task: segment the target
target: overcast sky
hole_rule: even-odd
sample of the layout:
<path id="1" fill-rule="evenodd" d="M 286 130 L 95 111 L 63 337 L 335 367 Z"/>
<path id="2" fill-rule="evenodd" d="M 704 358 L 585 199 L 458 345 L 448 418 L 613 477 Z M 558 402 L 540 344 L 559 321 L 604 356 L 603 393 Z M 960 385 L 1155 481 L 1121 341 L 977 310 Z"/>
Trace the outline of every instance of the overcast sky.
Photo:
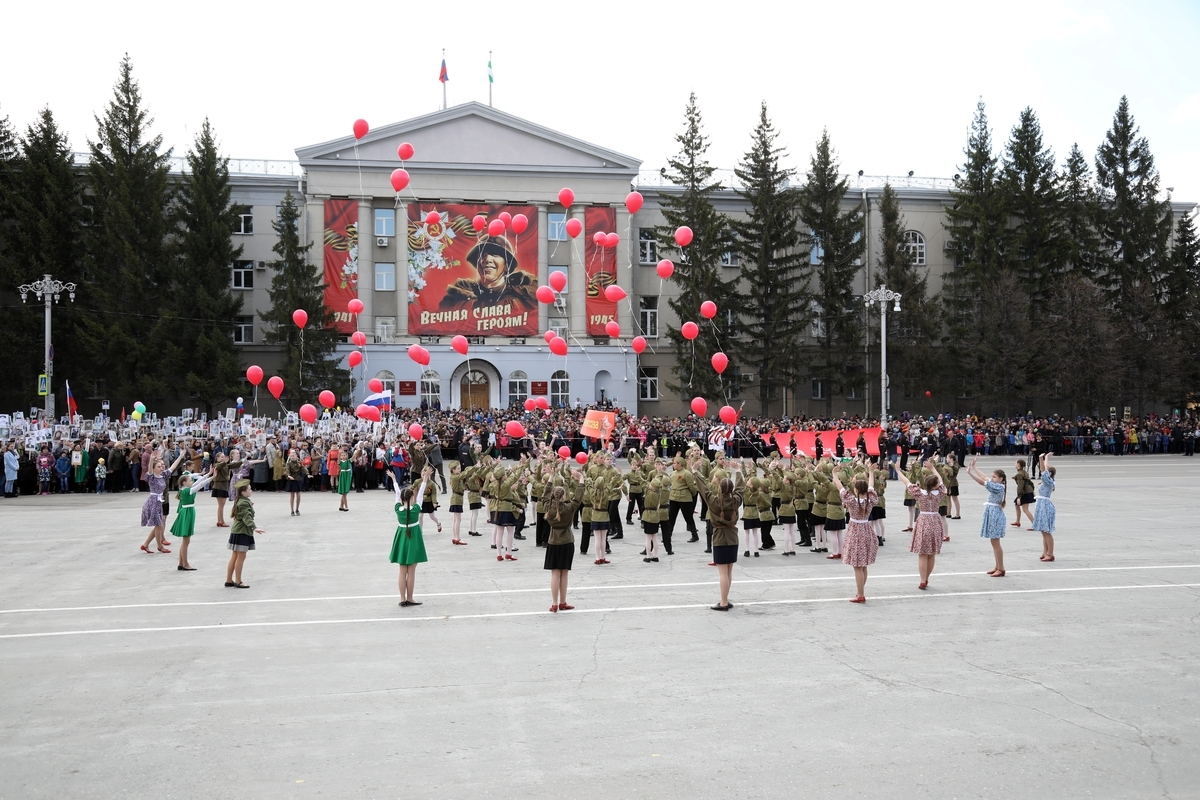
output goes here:
<path id="1" fill-rule="evenodd" d="M 207 115 L 229 156 L 295 159 L 294 149 L 348 134 L 359 116 L 378 126 L 440 108 L 439 64 L 445 47 L 450 104 L 487 99 L 486 63 L 491 49 L 495 73 L 494 104 L 504 111 L 641 159 L 654 170 L 673 152 L 688 92 L 697 92 L 715 165 L 731 169 L 747 148 L 760 103 L 765 100 L 794 166 L 803 167 L 823 127 L 828 128 L 845 172 L 950 177 L 959 165 L 976 100 L 984 98 L 997 141 L 1003 143 L 1023 106 L 1032 105 L 1060 162 L 1074 141 L 1092 158 L 1124 93 L 1168 187 L 1179 200 L 1200 200 L 1200 1 L 1120 2 L 1053 0 L 990 2 L 658 3 L 379 2 L 367 0 L 318 4 L 301 0 L 289 4 L 256 2 L 67 4 L 12 3 L 3 11 L 6 33 L 0 53 L 0 112 L 23 132 L 40 108 L 48 104 L 78 150 L 96 135 L 93 117 L 110 97 L 121 55 L 128 51 L 158 132 L 182 154 Z"/>

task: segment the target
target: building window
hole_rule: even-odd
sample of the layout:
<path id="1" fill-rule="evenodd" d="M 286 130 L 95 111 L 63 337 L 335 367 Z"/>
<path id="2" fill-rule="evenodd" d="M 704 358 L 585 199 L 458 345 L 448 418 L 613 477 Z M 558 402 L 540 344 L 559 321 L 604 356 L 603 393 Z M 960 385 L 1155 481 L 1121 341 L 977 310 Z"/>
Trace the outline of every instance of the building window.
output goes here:
<path id="1" fill-rule="evenodd" d="M 653 229 L 641 228 L 639 231 L 639 264 L 646 265 L 653 265 L 657 263 L 657 243 Z"/>
<path id="2" fill-rule="evenodd" d="M 568 241 L 567 233 L 565 228 L 567 217 L 566 213 L 550 213 L 546 216 L 548 220 L 547 241 Z"/>
<path id="3" fill-rule="evenodd" d="M 431 408 L 436 404 L 440 405 L 441 394 L 440 389 L 440 376 L 435 370 L 426 370 L 422 374 L 420 381 L 420 386 L 421 400 Z"/>
<path id="4" fill-rule="evenodd" d="M 847 399 L 863 399 L 863 387 L 856 385 L 850 385 L 847 390 Z"/>
<path id="5" fill-rule="evenodd" d="M 732 251 L 726 251 L 722 253 L 720 260 L 722 266 L 727 267 L 740 267 L 740 258 L 738 254 Z"/>
<path id="6" fill-rule="evenodd" d="M 233 333 L 233 341 L 237 344 L 249 344 L 253 343 L 254 320 L 253 316 L 237 316 Z"/>
<path id="7" fill-rule="evenodd" d="M 375 318 L 375 332 L 376 340 L 381 343 L 390 343 L 393 341 L 396 329 L 396 318 L 389 316 L 379 316 Z"/>
<path id="8" fill-rule="evenodd" d="M 551 377 L 550 384 L 550 400 L 552 407 L 561 408 L 568 408 L 570 403 L 570 395 L 569 374 L 565 371 L 560 370 L 554 372 Z"/>
<path id="9" fill-rule="evenodd" d="M 658 367 L 641 367 L 638 372 L 639 388 L 639 400 L 655 401 L 659 399 Z"/>
<path id="10" fill-rule="evenodd" d="M 826 334 L 826 329 L 822 305 L 814 301 L 811 305 L 812 318 L 810 324 L 810 337 L 816 339 L 823 338 Z"/>
<path id="11" fill-rule="evenodd" d="M 813 379 L 811 382 L 811 398 L 815 400 L 825 399 L 825 388 L 824 384 L 821 380 Z"/>
<path id="12" fill-rule="evenodd" d="M 821 265 L 824 258 L 824 251 L 819 237 L 810 231 L 810 265 Z"/>
<path id="13" fill-rule="evenodd" d="M 508 387 L 509 405 L 522 405 L 529 396 L 529 383 L 527 374 L 523 371 L 515 371 L 509 375 L 508 382 Z"/>
<path id="14" fill-rule="evenodd" d="M 926 244 L 923 235 L 916 231 L 911 230 L 904 233 L 904 241 L 912 262 L 916 266 L 926 266 Z"/>
<path id="15" fill-rule="evenodd" d="M 567 317 L 563 316 L 553 316 L 548 319 L 547 329 L 555 332 L 555 334 L 564 339 L 568 339 L 569 333 L 569 321 Z"/>
<path id="16" fill-rule="evenodd" d="M 381 237 L 391 237 L 395 236 L 395 209 L 374 209 L 374 223 L 375 235 Z"/>
<path id="17" fill-rule="evenodd" d="M 250 260 L 239 260 L 234 262 L 232 270 L 232 289 L 253 289 L 253 284 L 254 262 Z"/>
<path id="18" fill-rule="evenodd" d="M 395 263 L 385 263 L 375 262 L 375 291 L 395 291 Z"/>
<path id="19" fill-rule="evenodd" d="M 235 226 L 234 233 L 248 235 L 253 233 L 253 212 L 246 212 L 237 214 L 237 222 Z"/>
<path id="20" fill-rule="evenodd" d="M 639 319 L 642 335 L 648 338 L 658 338 L 658 320 L 659 296 L 644 296 L 639 298 Z"/>
<path id="21" fill-rule="evenodd" d="M 377 373 L 375 378 L 381 381 L 383 385 L 383 392 L 389 392 L 395 397 L 396 385 L 396 379 L 394 373 L 388 370 L 384 370 Z"/>

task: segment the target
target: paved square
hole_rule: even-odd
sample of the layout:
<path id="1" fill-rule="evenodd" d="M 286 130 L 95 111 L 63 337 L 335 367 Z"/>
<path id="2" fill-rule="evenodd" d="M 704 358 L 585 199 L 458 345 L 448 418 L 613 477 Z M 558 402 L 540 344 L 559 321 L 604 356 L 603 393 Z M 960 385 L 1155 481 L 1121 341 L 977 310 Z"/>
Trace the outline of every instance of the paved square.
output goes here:
<path id="1" fill-rule="evenodd" d="M 390 492 L 352 493 L 350 514 L 337 513 L 337 495 L 307 494 L 299 518 L 286 514 L 286 495 L 256 494 L 258 549 L 247 557 L 244 591 L 223 588 L 226 536 L 209 497 L 200 498 L 191 574 L 175 570 L 175 556 L 140 554 L 139 506 L 145 494 L 0 500 L 0 798 L 447 797 L 1200 798 L 1200 646 L 1199 459 L 1164 456 L 1059 460 L 1057 562 L 1040 564 L 1040 535 L 1010 528 L 1005 543 L 1008 577 L 992 580 L 990 547 L 977 536 L 984 491 L 963 475 L 963 509 L 926 592 L 917 592 L 916 557 L 908 553 L 899 483 L 888 488 L 888 540 L 871 572 L 866 606 L 850 604 L 852 570 L 815 554 L 738 559 L 729 613 L 715 613 L 716 575 L 702 549 L 676 534 L 676 555 L 655 566 L 642 563 L 640 530 L 615 543 L 610 567 L 577 556 L 569 596 L 577 611 L 549 615 L 548 579 L 530 534 L 514 563 L 496 563 L 485 536 L 457 548 L 426 524 L 430 561 L 417 570 L 417 608 L 397 608 L 396 567 L 386 561 L 395 525 Z M 1008 458 L 980 460 L 981 469 L 1012 468 Z"/>

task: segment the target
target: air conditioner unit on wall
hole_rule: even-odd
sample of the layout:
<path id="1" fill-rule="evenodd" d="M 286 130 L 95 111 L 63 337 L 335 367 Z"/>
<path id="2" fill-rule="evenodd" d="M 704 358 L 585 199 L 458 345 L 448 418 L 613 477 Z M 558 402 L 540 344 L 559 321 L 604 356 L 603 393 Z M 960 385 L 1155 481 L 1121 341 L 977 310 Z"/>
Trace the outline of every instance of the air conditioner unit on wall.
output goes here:
<path id="1" fill-rule="evenodd" d="M 753 373 L 742 373 L 740 376 L 741 383 L 752 383 L 755 381 L 756 375 Z"/>
<path id="2" fill-rule="evenodd" d="M 387 247 L 389 244 L 389 237 L 376 237 L 376 245 L 379 247 Z"/>
<path id="3" fill-rule="evenodd" d="M 265 270 L 267 267 L 267 261 L 255 261 L 255 270 Z"/>

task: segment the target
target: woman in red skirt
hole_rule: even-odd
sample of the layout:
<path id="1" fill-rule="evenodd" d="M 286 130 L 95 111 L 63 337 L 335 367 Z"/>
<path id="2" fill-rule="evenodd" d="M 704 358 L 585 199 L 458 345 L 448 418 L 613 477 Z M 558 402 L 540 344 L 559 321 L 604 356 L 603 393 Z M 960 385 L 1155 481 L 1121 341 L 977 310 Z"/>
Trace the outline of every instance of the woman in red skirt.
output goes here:
<path id="1" fill-rule="evenodd" d="M 936 554 L 940 554 L 943 540 L 943 525 L 938 509 L 945 491 L 941 477 L 930 461 L 926 465 L 926 472 L 921 486 L 913 482 L 903 473 L 899 473 L 900 480 L 906 485 L 906 494 L 914 499 L 918 513 L 910 545 L 910 552 L 918 554 L 919 560 L 920 583 L 918 589 L 925 590 L 935 563 Z"/>
<path id="2" fill-rule="evenodd" d="M 847 515 L 847 528 L 843 537 L 842 562 L 854 568 L 857 594 L 850 602 L 865 603 L 865 585 L 867 578 L 867 568 L 875 562 L 878 550 L 878 540 L 871 525 L 870 516 L 872 510 L 878 501 L 878 496 L 874 489 L 874 463 L 868 463 L 866 477 L 856 477 L 852 491 L 843 487 L 835 471 L 833 481 Z"/>

